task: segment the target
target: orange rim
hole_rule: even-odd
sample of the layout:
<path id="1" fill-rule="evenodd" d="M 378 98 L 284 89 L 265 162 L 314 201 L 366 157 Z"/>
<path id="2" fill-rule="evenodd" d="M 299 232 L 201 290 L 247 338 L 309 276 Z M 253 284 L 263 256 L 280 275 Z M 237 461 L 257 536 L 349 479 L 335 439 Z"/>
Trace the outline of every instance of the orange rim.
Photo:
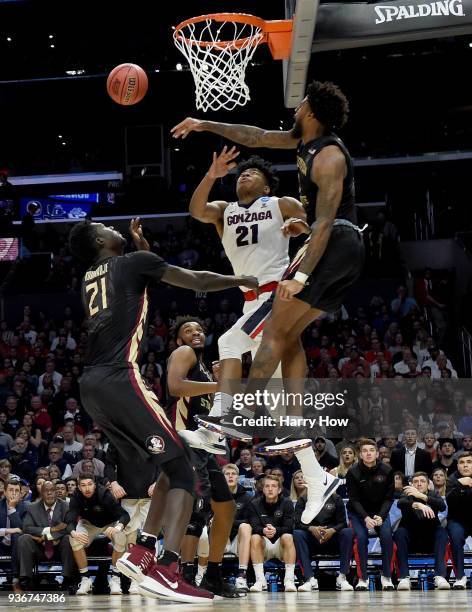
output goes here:
<path id="1" fill-rule="evenodd" d="M 263 43 L 269 43 L 270 48 L 272 53 L 276 59 L 289 56 L 293 20 L 265 20 L 259 17 L 248 14 L 240 13 L 216 13 L 214 14 L 200 15 L 183 21 L 176 26 L 174 32 L 174 37 L 186 41 L 189 45 L 204 47 L 214 47 L 222 49 L 231 47 L 239 48 L 248 44 L 253 37 L 246 37 L 237 39 L 221 41 L 217 43 L 213 41 L 201 41 L 191 40 L 184 35 L 182 31 L 186 26 L 193 24 L 211 20 L 218 22 L 235 22 L 254 26 L 258 28 L 262 31 L 263 35 L 256 43 L 257 45 Z M 275 57 L 274 52 L 280 56 L 281 57 Z"/>

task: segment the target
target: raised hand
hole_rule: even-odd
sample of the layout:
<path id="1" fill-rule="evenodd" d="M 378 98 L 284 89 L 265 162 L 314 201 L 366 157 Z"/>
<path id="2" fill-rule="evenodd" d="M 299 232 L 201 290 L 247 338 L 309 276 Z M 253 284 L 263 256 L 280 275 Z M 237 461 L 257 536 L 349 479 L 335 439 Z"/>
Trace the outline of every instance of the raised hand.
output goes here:
<path id="1" fill-rule="evenodd" d="M 190 132 L 195 131 L 199 132 L 204 130 L 203 126 L 203 122 L 194 118 L 188 117 L 172 128 L 171 132 L 174 138 L 185 138 Z"/>
<path id="2" fill-rule="evenodd" d="M 236 167 L 237 163 L 233 161 L 239 154 L 234 145 L 229 151 L 227 146 L 224 146 L 222 152 L 217 156 L 216 152 L 213 153 L 213 160 L 209 170 L 208 170 L 207 174 L 209 178 L 215 180 L 223 177 L 227 175 L 229 171 Z"/>
<path id="3" fill-rule="evenodd" d="M 137 250 L 143 250 L 150 251 L 150 247 L 148 242 L 143 234 L 142 224 L 140 218 L 131 219 L 129 229 L 130 233 Z"/>

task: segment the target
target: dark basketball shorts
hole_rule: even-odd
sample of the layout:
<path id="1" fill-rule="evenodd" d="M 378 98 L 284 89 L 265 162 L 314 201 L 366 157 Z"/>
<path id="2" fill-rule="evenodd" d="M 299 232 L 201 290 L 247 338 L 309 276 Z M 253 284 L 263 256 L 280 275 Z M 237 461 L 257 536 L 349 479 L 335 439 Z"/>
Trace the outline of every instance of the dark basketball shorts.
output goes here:
<path id="1" fill-rule="evenodd" d="M 189 451 L 169 421 L 154 392 L 149 389 L 137 368 L 121 368 L 110 366 L 94 366 L 85 369 L 80 381 L 81 398 L 86 412 L 103 430 L 113 445 L 123 452 L 128 452 L 131 466 L 133 461 L 133 453 L 137 453 L 143 459 L 153 456 L 159 464 L 181 457 L 189 460 Z"/>
<path id="2" fill-rule="evenodd" d="M 361 274 L 365 257 L 362 234 L 350 227 L 336 224 L 333 229 L 324 254 L 309 277 L 303 290 L 299 293 L 295 297 L 308 303 L 314 308 L 330 313 L 336 312 L 342 305 L 348 291 Z M 283 280 L 292 279 L 302 262 L 307 249 L 307 243 L 305 243 L 296 254 L 283 276 Z"/>

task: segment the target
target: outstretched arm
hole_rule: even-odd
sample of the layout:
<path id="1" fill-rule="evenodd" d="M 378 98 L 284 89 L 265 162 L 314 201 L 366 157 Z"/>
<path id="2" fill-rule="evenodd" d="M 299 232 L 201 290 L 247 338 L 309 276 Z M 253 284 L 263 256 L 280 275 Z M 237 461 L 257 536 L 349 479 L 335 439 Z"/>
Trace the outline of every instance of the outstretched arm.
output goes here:
<path id="1" fill-rule="evenodd" d="M 346 164 L 344 156 L 337 146 L 328 146 L 320 153 L 312 167 L 311 179 L 318 185 L 318 193 L 316 203 L 316 222 L 313 227 L 307 250 L 298 271 L 307 275 L 311 274 L 325 252 L 332 230 L 337 211 L 341 201 L 343 186 L 343 182 L 346 170 Z M 281 299 L 289 300 L 303 289 L 304 284 L 293 279 L 288 281 L 282 281 L 279 285 L 277 291 Z"/>
<path id="2" fill-rule="evenodd" d="M 286 131 L 266 130 L 253 126 L 238 124 L 231 124 L 200 120 L 188 117 L 173 128 L 171 132 L 174 138 L 185 138 L 190 132 L 195 131 L 200 132 L 205 131 L 214 133 L 230 140 L 238 144 L 254 148 L 260 147 L 284 149 L 294 149 L 298 146 L 299 139 L 293 137 L 291 131 Z"/>
<path id="3" fill-rule="evenodd" d="M 256 277 L 223 275 L 206 271 L 195 271 L 182 268 L 175 266 L 167 265 L 161 280 L 169 284 L 183 288 L 196 290 L 213 292 L 239 286 L 243 286 L 252 289 L 257 289 L 258 285 Z"/>
<path id="4" fill-rule="evenodd" d="M 233 146 L 228 152 L 228 147 L 225 146 L 219 156 L 214 152 L 211 166 L 200 183 L 195 190 L 190 201 L 189 212 L 192 217 L 202 222 L 215 224 L 222 234 L 222 217 L 227 203 L 223 201 L 219 201 L 209 202 L 209 196 L 212 188 L 216 180 L 227 175 L 230 170 L 237 166 L 234 160 L 240 153 Z"/>

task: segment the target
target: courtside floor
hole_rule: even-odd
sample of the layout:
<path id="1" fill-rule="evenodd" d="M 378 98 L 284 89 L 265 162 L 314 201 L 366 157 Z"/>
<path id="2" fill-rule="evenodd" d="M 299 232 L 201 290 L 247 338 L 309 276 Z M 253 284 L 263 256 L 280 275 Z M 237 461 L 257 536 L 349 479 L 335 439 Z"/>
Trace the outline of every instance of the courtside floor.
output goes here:
<path id="1" fill-rule="evenodd" d="M 60 610 L 86 610 L 96 612 L 118 610 L 125 612 L 143 609 L 170 609 L 171 605 L 176 610 L 189 611 L 197 610 L 203 612 L 294 612 L 298 610 L 329 609 L 347 612 L 361 612 L 365 610 L 397 612 L 409 612 L 423 610 L 428 612 L 442 610 L 472 610 L 472 589 L 464 591 L 431 591 L 389 592 L 385 593 L 379 592 L 341 593 L 324 591 L 319 593 L 270 593 L 252 594 L 237 600 L 219 600 L 210 605 L 184 604 L 154 600 L 137 596 L 116 596 L 102 595 L 96 596 L 70 597 L 65 605 L 60 604 Z M 22 610 L 59 610 L 58 605 L 44 605 L 40 606 L 36 605 L 21 605 Z M 9 604 L 1 597 L 0 604 L 1 609 L 20 610 L 13 604 Z"/>

